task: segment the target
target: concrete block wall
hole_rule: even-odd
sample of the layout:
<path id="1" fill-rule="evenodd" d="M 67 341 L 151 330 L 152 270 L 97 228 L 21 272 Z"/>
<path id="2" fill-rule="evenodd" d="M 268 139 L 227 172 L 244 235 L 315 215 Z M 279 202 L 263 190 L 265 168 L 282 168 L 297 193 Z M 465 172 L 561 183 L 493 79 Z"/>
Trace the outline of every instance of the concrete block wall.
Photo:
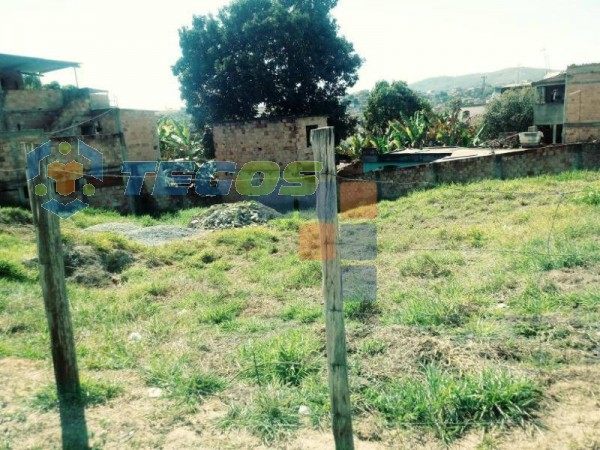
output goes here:
<path id="1" fill-rule="evenodd" d="M 13 90 L 5 91 L 4 110 L 7 112 L 32 111 L 54 111 L 63 108 L 63 96 L 62 91 L 51 89 L 42 89 L 40 90 Z"/>
<path id="2" fill-rule="evenodd" d="M 119 113 L 127 149 L 127 158 L 131 161 L 158 161 L 160 157 L 156 122 L 157 123 L 156 114 L 152 111 L 147 111 L 126 109 L 122 109 Z"/>
<path id="3" fill-rule="evenodd" d="M 573 170 L 600 170 L 600 144 L 579 144 L 574 144 L 522 150 L 508 153 L 457 160 L 443 161 L 406 168 L 389 168 L 383 171 L 369 172 L 357 177 L 364 180 L 378 182 L 378 196 L 380 200 L 393 200 L 416 190 L 431 188 L 438 184 L 445 183 L 466 183 L 484 179 L 508 179 L 549 174 L 556 174 Z M 339 184 L 351 180 L 340 179 Z"/>
<path id="4" fill-rule="evenodd" d="M 47 140 L 44 134 L 34 131 L 14 133 L 0 133 L 0 175 L 0 204 L 27 204 L 26 192 L 25 152 L 33 149 L 37 147 Z"/>
<path id="5" fill-rule="evenodd" d="M 312 150 L 307 146 L 306 127 L 311 126 L 322 127 L 327 126 L 327 119 L 323 117 L 304 117 L 300 118 L 284 118 L 262 119 L 214 124 L 213 129 L 216 159 L 222 161 L 229 161 L 236 162 L 239 170 L 246 162 L 257 161 L 272 161 L 278 163 L 282 170 L 291 162 L 302 160 L 312 160 Z"/>
<path id="6" fill-rule="evenodd" d="M 67 91 L 45 89 L 30 91 L 7 91 L 3 93 L 2 114 L 3 121 L 0 125 L 0 165 L 3 170 L 0 174 L 0 204 L 21 204 L 27 207 L 25 169 L 25 152 L 34 149 L 52 137 L 55 147 L 63 140 L 71 143 L 74 153 L 67 156 L 70 160 L 76 157 L 78 138 L 102 153 L 105 172 L 104 183 L 89 179 L 96 187 L 96 194 L 88 199 L 94 205 L 127 211 L 131 204 L 124 197 L 124 180 L 121 171 L 123 161 L 158 161 L 159 153 L 155 114 L 151 111 L 102 109 L 94 111 L 89 90 Z M 103 113 L 107 113 L 98 119 L 101 131 L 82 136 L 82 123 L 94 117 Z M 83 160 L 85 170 L 89 169 L 89 163 Z M 54 159 L 61 159 L 56 150 Z M 13 168 L 20 171 L 11 172 Z"/>

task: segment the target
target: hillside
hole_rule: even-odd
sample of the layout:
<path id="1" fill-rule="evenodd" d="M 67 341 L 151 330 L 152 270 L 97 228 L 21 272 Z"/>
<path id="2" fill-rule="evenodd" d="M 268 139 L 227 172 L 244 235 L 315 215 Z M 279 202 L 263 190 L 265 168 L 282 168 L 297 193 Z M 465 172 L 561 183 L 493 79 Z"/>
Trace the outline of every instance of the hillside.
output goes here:
<path id="1" fill-rule="evenodd" d="M 376 260 L 351 263 L 378 266 L 377 302 L 346 302 L 345 308 L 356 448 L 371 450 L 398 448 L 513 449 L 572 448 L 597 448 L 600 443 L 600 357 L 600 172 L 573 172 L 554 176 L 442 186 L 378 204 Z M 252 228 L 211 232 L 157 246 L 145 246 L 117 233 L 129 226 L 186 225 L 201 209 L 179 211 L 161 218 L 122 216 L 110 211 L 86 210 L 61 224 L 64 243 L 79 250 L 78 266 L 87 266 L 80 277 L 70 276 L 67 282 L 80 368 L 83 376 L 88 425 L 94 448 L 271 448 L 312 449 L 333 448 L 330 429 L 320 262 L 301 260 L 298 251 L 299 229 L 308 221 L 295 213 Z M 36 255 L 35 235 L 27 211 L 0 207 L 0 447 L 8 449 L 55 448 L 60 435 L 47 328 L 36 265 L 29 260 Z M 94 278 L 94 261 L 110 262 L 111 278 Z M 126 222 L 112 232 L 92 231 L 87 228 L 113 222 Z M 341 222 L 356 224 L 351 211 Z"/>
<path id="2" fill-rule="evenodd" d="M 547 70 L 542 68 L 514 67 L 493 72 L 469 74 L 460 76 L 443 76 L 426 79 L 409 85 L 411 89 L 422 92 L 435 91 L 448 91 L 454 89 L 459 89 L 480 88 L 482 85 L 482 77 L 487 76 L 486 84 L 490 86 L 500 86 L 526 80 L 531 81 L 538 81 L 546 76 Z"/>

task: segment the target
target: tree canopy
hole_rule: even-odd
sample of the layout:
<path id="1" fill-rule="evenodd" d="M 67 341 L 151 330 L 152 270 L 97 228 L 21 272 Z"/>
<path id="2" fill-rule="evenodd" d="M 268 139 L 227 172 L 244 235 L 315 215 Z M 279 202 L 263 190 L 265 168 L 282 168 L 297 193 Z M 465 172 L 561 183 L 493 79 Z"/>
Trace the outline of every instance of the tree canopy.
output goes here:
<path id="1" fill-rule="evenodd" d="M 384 81 L 377 82 L 368 99 L 366 108 L 364 113 L 365 121 L 365 127 L 369 132 L 380 134 L 385 133 L 389 121 L 397 120 L 403 117 L 409 117 L 424 109 L 429 110 L 430 106 L 413 91 L 402 81 L 395 81 L 391 83 Z"/>
<path id="2" fill-rule="evenodd" d="M 357 72 L 362 62 L 350 42 L 338 34 L 338 27 L 330 12 L 337 5 L 337 0 L 234 0 L 231 4 L 221 9 L 217 15 L 195 16 L 191 27 L 184 27 L 179 32 L 182 55 L 172 69 L 180 81 L 182 97 L 198 126 L 220 121 L 255 118 L 261 112 L 263 116 L 294 115 L 325 115 L 330 117 L 332 124 L 343 128 L 352 125 L 341 99 L 357 80 Z"/>
<path id="3" fill-rule="evenodd" d="M 501 132 L 518 132 L 527 131 L 528 127 L 532 125 L 534 120 L 533 113 L 533 107 L 536 97 L 535 88 L 527 88 L 525 89 L 515 89 L 507 91 L 492 101 L 487 107 L 482 121 L 485 125 L 484 134 L 484 138 L 494 139 L 498 137 Z"/>

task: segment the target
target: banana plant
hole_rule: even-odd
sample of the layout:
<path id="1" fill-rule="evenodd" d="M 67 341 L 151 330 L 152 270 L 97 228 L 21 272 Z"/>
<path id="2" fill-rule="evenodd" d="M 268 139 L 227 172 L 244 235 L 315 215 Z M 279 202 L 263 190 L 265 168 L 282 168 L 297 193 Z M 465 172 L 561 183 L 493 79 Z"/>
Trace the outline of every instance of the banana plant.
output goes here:
<path id="1" fill-rule="evenodd" d="M 389 141 L 393 147 L 399 149 L 407 147 L 410 148 L 422 148 L 425 144 L 429 128 L 429 121 L 422 112 L 416 112 L 413 116 L 409 117 L 402 116 L 400 120 L 390 121 L 388 131 L 388 137 Z"/>
<path id="2" fill-rule="evenodd" d="M 196 159 L 202 155 L 202 147 L 199 136 L 191 131 L 189 124 L 169 117 L 162 116 L 158 119 L 157 128 L 162 159 L 174 159 L 179 158 L 192 159 Z"/>

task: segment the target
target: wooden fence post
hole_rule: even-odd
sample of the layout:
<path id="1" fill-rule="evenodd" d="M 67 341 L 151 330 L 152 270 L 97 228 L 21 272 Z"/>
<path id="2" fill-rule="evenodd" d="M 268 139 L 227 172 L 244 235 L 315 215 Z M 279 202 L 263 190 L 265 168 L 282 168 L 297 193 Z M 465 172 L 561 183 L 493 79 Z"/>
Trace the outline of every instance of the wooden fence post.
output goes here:
<path id="1" fill-rule="evenodd" d="M 42 202 L 35 192 L 33 180 L 27 180 L 34 225 L 36 229 L 40 275 L 40 280 L 50 336 L 52 358 L 59 402 L 63 449 L 76 450 L 89 448 L 87 429 L 79 379 L 72 325 L 66 289 L 62 245 L 60 230 L 59 217 L 42 207 Z M 47 163 L 44 159 L 40 164 L 40 174 L 36 180 L 36 185 L 45 185 L 49 198 L 53 198 L 54 186 L 47 177 Z"/>
<path id="2" fill-rule="evenodd" d="M 347 359 L 339 249 L 337 245 L 338 241 L 338 216 L 334 134 L 334 127 L 326 127 L 310 131 L 315 161 L 323 162 L 323 169 L 319 176 L 319 184 L 317 192 L 317 211 L 320 228 L 321 255 L 323 267 L 323 292 L 325 300 L 326 344 L 329 389 L 332 413 L 332 427 L 337 450 L 354 450 Z"/>

